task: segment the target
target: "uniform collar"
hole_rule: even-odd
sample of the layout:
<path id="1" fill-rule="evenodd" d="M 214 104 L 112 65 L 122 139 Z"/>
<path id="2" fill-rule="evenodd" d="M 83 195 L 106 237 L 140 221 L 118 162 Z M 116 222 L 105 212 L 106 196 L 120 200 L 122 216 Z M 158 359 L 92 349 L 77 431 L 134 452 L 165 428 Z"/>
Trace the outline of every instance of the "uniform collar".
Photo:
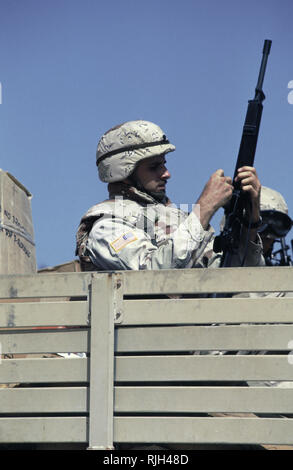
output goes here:
<path id="1" fill-rule="evenodd" d="M 165 200 L 160 201 L 156 199 L 150 194 L 143 191 L 133 186 L 127 184 L 123 182 L 117 182 L 108 184 L 109 198 L 113 199 L 118 196 L 122 196 L 124 198 L 129 199 L 142 204 L 158 204 L 169 205 L 171 202 L 167 196 L 166 196 Z"/>

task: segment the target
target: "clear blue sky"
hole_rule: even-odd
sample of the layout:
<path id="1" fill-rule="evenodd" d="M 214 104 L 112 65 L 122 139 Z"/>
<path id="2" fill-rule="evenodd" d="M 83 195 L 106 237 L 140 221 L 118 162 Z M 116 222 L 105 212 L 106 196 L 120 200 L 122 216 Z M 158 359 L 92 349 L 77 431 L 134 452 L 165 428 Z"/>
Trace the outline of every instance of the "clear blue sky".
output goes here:
<path id="1" fill-rule="evenodd" d="M 143 119 L 154 121 L 161 126 L 177 150 L 168 157 L 168 166 L 172 176 L 168 186 L 169 197 L 177 204 L 191 204 L 195 202 L 209 176 L 218 168 L 223 168 L 227 175 L 233 175 L 248 99 L 253 98 L 265 38 L 273 41 L 264 84 L 266 98 L 255 163 L 262 184 L 280 190 L 286 198 L 293 218 L 292 145 L 293 105 L 288 102 L 288 84 L 293 78 L 293 0 L 146 0 L 0 0 L 0 45 L 0 81 L 2 85 L 2 103 L 0 107 L 0 168 L 10 172 L 33 193 L 32 207 L 38 266 L 51 266 L 69 261 L 74 258 L 75 234 L 81 216 L 89 207 L 107 197 L 106 185 L 98 180 L 95 163 L 95 154 L 97 142 L 102 133 L 111 127 L 126 120 Z M 219 215 L 212 221 L 218 232 Z"/>

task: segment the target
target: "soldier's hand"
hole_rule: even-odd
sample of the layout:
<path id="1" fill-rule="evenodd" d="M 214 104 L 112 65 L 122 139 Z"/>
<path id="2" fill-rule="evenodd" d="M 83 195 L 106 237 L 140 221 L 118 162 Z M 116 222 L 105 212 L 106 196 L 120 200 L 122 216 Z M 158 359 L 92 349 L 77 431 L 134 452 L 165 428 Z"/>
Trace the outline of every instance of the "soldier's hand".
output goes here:
<path id="1" fill-rule="evenodd" d="M 252 202 L 254 201 L 259 202 L 260 196 L 261 185 L 254 167 L 245 166 L 238 169 L 238 173 L 235 179 L 235 183 L 236 182 L 240 181 L 241 187 L 244 192 L 249 193 Z"/>
<path id="2" fill-rule="evenodd" d="M 231 198 L 233 190 L 232 181 L 232 177 L 225 177 L 223 169 L 219 169 L 214 173 L 212 174 L 209 180 L 206 184 L 202 192 L 200 197 L 197 202 L 200 206 L 200 220 L 203 228 L 206 228 L 211 218 L 217 210 L 221 207 L 225 206 Z"/>
<path id="3" fill-rule="evenodd" d="M 243 192 L 249 195 L 251 204 L 247 205 L 246 209 L 247 217 L 253 222 L 257 222 L 260 217 L 260 198 L 261 184 L 258 178 L 257 173 L 254 167 L 246 166 L 238 169 L 238 173 L 235 179 L 235 182 L 240 182 Z"/>

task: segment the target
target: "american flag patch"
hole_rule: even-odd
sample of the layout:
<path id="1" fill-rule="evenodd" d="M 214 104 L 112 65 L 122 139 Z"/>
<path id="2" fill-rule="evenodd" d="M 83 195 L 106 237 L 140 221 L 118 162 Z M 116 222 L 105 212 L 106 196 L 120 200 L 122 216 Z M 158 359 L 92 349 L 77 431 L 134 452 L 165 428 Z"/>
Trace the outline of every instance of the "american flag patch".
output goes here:
<path id="1" fill-rule="evenodd" d="M 133 232 L 129 232 L 122 235 L 111 243 L 110 242 L 110 246 L 116 251 L 114 252 L 118 252 L 125 247 L 125 246 L 134 241 L 138 239 L 137 238 Z"/>

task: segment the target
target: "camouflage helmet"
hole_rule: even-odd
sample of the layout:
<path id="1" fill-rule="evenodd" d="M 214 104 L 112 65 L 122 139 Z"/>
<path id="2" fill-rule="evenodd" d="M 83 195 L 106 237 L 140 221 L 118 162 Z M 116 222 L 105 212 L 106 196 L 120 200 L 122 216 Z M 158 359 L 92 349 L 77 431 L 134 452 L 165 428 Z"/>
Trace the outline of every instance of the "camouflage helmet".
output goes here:
<path id="1" fill-rule="evenodd" d="M 135 120 L 126 122 L 115 127 L 106 132 L 101 138 L 97 146 L 96 161 L 100 179 L 104 182 L 116 182 L 121 181 L 130 176 L 133 172 L 138 162 L 144 159 L 174 151 L 176 147 L 170 143 L 161 128 L 157 125 L 151 122 L 142 120 Z"/>
<path id="2" fill-rule="evenodd" d="M 261 187 L 260 206 L 260 211 L 274 210 L 288 215 L 288 207 L 284 198 L 279 192 L 270 188 L 263 186 Z"/>
<path id="3" fill-rule="evenodd" d="M 262 186 L 261 190 L 260 201 L 260 208 L 262 220 L 262 225 L 258 231 L 262 234 L 268 238 L 285 237 L 292 227 L 292 221 L 288 214 L 288 207 L 284 198 L 279 192 L 268 187 Z"/>

